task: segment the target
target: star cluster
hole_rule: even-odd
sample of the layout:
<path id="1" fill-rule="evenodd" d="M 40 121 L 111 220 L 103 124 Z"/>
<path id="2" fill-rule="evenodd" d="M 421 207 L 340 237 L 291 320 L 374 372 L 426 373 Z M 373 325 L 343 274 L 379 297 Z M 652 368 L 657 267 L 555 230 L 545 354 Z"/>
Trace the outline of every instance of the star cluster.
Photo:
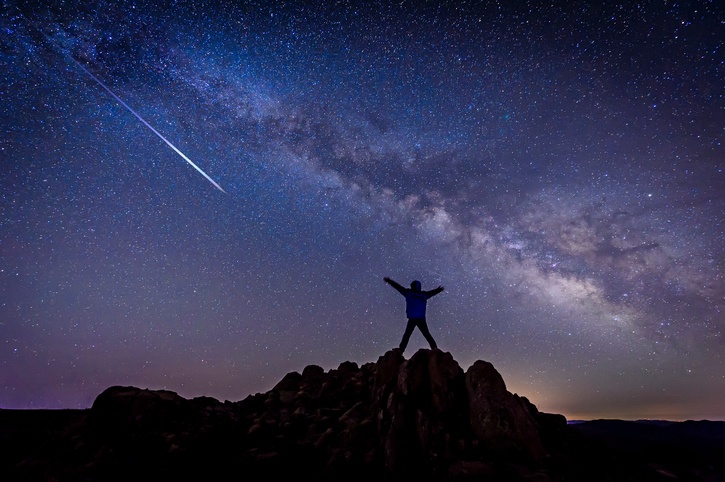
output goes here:
<path id="1" fill-rule="evenodd" d="M 491 361 L 502 373 L 510 390 L 529 397 L 540 409 L 576 418 L 724 418 L 725 184 L 723 139 L 725 124 L 725 11 L 716 2 L 591 4 L 587 2 L 314 2 L 187 3 L 181 2 L 4 3 L 0 20 L 0 158 L 5 169 L 0 173 L 0 408 L 85 407 L 108 385 L 127 384 L 234 400 L 271 388 L 286 373 L 314 363 L 330 369 L 347 360 L 365 364 L 399 343 L 405 324 L 403 299 L 381 281 L 387 275 L 404 285 L 418 278 L 426 290 L 442 284 L 447 290 L 429 302 L 428 323 L 434 338 L 466 368 L 479 358 Z M 225 189 L 219 192 L 75 64 L 72 56 Z M 416 331 L 407 352 L 428 345 Z"/>

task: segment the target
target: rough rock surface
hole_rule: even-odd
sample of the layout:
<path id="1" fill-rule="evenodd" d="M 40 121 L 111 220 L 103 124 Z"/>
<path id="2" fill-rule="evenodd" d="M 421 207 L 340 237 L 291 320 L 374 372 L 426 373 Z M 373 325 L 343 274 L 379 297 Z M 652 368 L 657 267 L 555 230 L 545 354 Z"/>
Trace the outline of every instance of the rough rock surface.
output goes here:
<path id="1" fill-rule="evenodd" d="M 490 363 L 478 360 L 467 372 L 465 379 L 469 402 L 471 426 L 477 438 L 490 450 L 513 452 L 538 460 L 544 459 L 546 453 L 537 428 L 536 417 L 537 413 L 533 411 L 527 399 L 514 395 L 507 391 L 504 380 Z"/>
<path id="2" fill-rule="evenodd" d="M 525 398 L 509 393 L 501 376 L 489 362 L 477 361 L 465 374 L 450 354 L 439 350 L 420 350 L 407 360 L 396 351 L 388 351 L 375 362 L 360 366 L 349 361 L 328 372 L 315 365 L 288 374 L 271 390 L 234 403 L 202 397 L 186 400 L 173 392 L 144 390 L 132 387 L 111 387 L 98 396 L 92 407 L 10 470 L 10 480 L 202 480 L 233 475 L 242 480 L 274 480 L 284 476 L 300 480 L 398 480 L 405 479 L 458 481 L 483 480 L 661 480 L 660 473 L 643 465 L 622 462 L 620 456 L 590 445 L 581 434 L 568 427 L 564 416 L 541 413 Z"/>

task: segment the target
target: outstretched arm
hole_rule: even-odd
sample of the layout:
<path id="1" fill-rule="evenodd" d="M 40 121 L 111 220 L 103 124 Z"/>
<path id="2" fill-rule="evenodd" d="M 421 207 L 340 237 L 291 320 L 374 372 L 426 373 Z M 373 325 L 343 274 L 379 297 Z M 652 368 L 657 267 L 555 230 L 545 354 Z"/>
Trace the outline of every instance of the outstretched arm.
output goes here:
<path id="1" fill-rule="evenodd" d="M 404 296 L 406 289 L 399 284 L 390 278 L 385 276 L 384 281 L 386 282 L 402 294 L 403 294 Z"/>
<path id="2" fill-rule="evenodd" d="M 443 291 L 444 291 L 445 288 L 442 286 L 440 286 L 435 289 L 430 291 L 428 291 L 425 293 L 427 297 L 428 298 L 429 298 L 438 294 Z"/>

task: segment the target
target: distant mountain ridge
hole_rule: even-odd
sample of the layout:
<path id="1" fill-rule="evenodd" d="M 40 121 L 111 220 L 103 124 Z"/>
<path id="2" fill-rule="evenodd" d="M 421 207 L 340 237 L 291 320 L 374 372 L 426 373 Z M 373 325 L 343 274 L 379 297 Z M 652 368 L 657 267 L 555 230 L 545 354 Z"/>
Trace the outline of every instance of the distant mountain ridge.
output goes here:
<path id="1" fill-rule="evenodd" d="M 661 462 L 656 453 L 647 452 L 647 435 L 637 436 L 635 447 L 617 447 L 633 433 L 617 421 L 589 422 L 570 427 L 562 415 L 542 413 L 524 397 L 509 393 L 501 376 L 490 363 L 478 360 L 465 373 L 448 352 L 421 349 L 408 360 L 394 350 L 384 354 L 375 362 L 361 365 L 348 361 L 327 372 L 314 364 L 288 374 L 269 392 L 250 396 L 239 402 L 222 402 L 206 396 L 187 400 L 173 392 L 145 390 L 133 387 L 111 387 L 99 395 L 90 410 L 31 413 L 0 410 L 0 447 L 5 459 L 0 468 L 12 480 L 203 480 L 233 476 L 242 480 L 280 480 L 291 477 L 301 480 L 435 480 L 447 481 L 504 480 L 538 481 L 597 480 L 719 480 L 725 470 L 716 463 L 725 429 L 713 424 L 712 437 L 699 438 L 703 452 L 712 447 L 711 458 L 674 457 Z M 667 447 L 677 449 L 674 438 Z M 671 427 L 649 427 L 657 430 Z"/>

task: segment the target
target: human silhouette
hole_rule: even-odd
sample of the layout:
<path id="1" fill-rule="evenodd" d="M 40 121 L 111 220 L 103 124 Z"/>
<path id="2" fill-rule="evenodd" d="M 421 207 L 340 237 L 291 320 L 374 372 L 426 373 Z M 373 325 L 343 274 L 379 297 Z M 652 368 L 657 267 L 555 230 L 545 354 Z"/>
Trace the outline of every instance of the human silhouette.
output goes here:
<path id="1" fill-rule="evenodd" d="M 440 286 L 433 290 L 429 291 L 422 291 L 420 281 L 412 281 L 410 289 L 405 288 L 393 280 L 385 276 L 384 281 L 388 283 L 406 298 L 406 315 L 408 318 L 407 326 L 399 347 L 400 353 L 404 352 L 414 328 L 418 327 L 432 349 L 438 348 L 435 341 L 431 335 L 427 326 L 425 316 L 427 300 L 432 297 L 443 291 L 444 287 Z"/>

